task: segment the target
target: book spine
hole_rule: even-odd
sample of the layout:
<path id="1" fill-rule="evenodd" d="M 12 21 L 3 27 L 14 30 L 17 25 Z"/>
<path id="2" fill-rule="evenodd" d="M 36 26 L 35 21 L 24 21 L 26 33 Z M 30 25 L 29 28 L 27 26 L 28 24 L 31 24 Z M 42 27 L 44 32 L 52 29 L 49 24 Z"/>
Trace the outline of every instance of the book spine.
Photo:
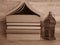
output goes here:
<path id="1" fill-rule="evenodd" d="M 7 30 L 7 34 L 40 34 L 40 30 Z"/>
<path id="2" fill-rule="evenodd" d="M 40 34 L 7 34 L 7 40 L 40 40 Z"/>

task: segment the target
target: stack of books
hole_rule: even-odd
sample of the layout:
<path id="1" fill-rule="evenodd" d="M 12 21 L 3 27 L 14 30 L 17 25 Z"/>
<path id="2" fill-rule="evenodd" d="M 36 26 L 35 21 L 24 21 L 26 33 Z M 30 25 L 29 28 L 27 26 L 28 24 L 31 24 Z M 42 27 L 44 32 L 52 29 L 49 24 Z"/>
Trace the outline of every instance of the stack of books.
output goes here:
<path id="1" fill-rule="evenodd" d="M 40 24 L 40 17 L 39 17 L 35 15 L 9 15 L 11 16 L 7 16 L 6 19 L 7 31 L 7 39 L 10 40 L 40 40 L 40 27 L 41 29 Z"/>

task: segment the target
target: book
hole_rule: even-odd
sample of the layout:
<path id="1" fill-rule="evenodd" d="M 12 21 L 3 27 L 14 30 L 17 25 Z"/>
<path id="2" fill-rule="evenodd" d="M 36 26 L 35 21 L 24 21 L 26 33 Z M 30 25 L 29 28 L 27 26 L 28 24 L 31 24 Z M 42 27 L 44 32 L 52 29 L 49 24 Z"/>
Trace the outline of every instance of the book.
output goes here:
<path id="1" fill-rule="evenodd" d="M 6 30 L 7 34 L 40 34 L 40 30 L 7 30 L 7 32 Z"/>
<path id="2" fill-rule="evenodd" d="M 40 26 L 40 23 L 6 23 L 6 25 L 16 25 L 14 26 L 20 25 L 25 26 L 25 25 L 29 26 L 33 26 L 31 25 L 36 26 Z"/>
<path id="3" fill-rule="evenodd" d="M 39 17 L 35 15 L 9 15 L 11 16 L 6 16 L 6 22 L 40 22 L 40 17 Z"/>
<path id="4" fill-rule="evenodd" d="M 7 34 L 7 40 L 40 40 L 40 34 Z"/>
<path id="5" fill-rule="evenodd" d="M 36 27 L 28 26 L 7 26 L 7 29 L 41 29 L 41 27 L 38 27 L 34 26 Z"/>

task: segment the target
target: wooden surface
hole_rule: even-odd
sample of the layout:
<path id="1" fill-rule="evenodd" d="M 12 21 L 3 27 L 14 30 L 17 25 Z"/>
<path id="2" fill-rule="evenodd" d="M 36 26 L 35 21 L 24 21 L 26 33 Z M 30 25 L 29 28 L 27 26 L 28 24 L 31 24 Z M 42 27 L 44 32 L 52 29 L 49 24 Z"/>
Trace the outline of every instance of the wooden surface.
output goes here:
<path id="1" fill-rule="evenodd" d="M 56 40 L 52 41 L 44 40 L 32 41 L 26 41 L 28 40 L 24 41 L 17 41 L 5 40 L 7 39 L 3 40 L 5 39 L 0 39 L 0 45 L 60 45 L 60 34 L 59 36 L 60 33 L 56 33 Z M 1 35 L 0 34 L 0 36 L 1 36 Z"/>
<path id="2" fill-rule="evenodd" d="M 53 41 L 49 40 L 51 41 L 45 40 L 39 40 L 35 41 L 37 40 L 33 41 L 26 41 L 28 40 L 24 41 L 16 41 L 6 40 L 4 35 L 1 33 L 0 36 L 0 45 L 60 45 L 60 28 L 55 30 L 56 31 L 55 35 L 56 34 L 55 38 L 56 36 L 56 40 Z M 59 25 L 58 23 L 56 28 L 58 28 L 58 24 Z M 0 26 L 1 26 L 1 25 L 0 24 Z"/>
<path id="3" fill-rule="evenodd" d="M 0 28 L 0 45 L 60 45 L 60 22 L 57 22 L 55 31 L 56 33 L 55 32 L 56 37 L 55 35 L 56 38 L 57 39 L 53 41 L 43 40 L 31 41 L 26 41 L 28 40 L 24 41 L 15 41 L 11 40 L 13 41 L 7 40 L 6 39 L 5 34 L 2 34 L 2 32 L 4 32 L 2 28 Z M 4 25 L 0 23 L 0 27 L 2 27 Z"/>

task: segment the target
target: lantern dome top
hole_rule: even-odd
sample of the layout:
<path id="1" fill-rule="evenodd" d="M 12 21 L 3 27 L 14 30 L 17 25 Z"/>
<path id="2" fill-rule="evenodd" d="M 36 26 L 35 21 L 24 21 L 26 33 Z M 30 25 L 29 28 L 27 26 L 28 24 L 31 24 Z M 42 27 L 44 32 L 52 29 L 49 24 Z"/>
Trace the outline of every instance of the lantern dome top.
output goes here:
<path id="1" fill-rule="evenodd" d="M 52 15 L 52 13 L 50 11 L 47 17 L 44 21 L 44 23 L 51 23 L 56 24 L 56 21 Z"/>

